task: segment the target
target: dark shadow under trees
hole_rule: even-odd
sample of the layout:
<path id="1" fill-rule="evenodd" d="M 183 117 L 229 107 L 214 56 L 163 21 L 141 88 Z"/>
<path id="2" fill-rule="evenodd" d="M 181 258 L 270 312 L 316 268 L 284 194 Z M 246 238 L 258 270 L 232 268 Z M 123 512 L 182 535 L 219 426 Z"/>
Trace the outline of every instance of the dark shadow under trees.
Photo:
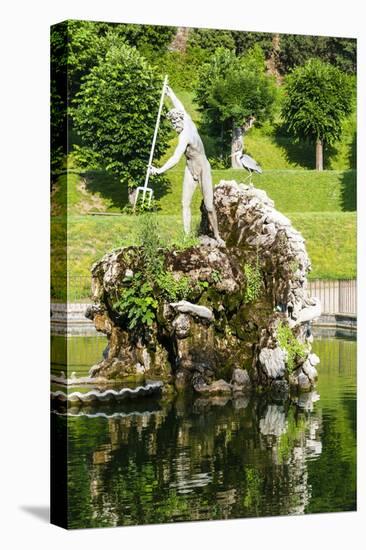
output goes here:
<path id="1" fill-rule="evenodd" d="M 341 184 L 341 193 L 342 211 L 356 211 L 357 207 L 357 174 L 356 170 L 349 170 L 342 173 Z"/>
<path id="2" fill-rule="evenodd" d="M 97 194 L 108 202 L 112 208 L 117 208 L 122 211 L 129 206 L 128 193 L 127 186 L 121 183 L 118 179 L 118 177 L 106 171 L 100 170 L 93 170 L 82 173 L 82 177 L 85 179 L 85 190 L 91 193 Z M 169 192 L 171 184 L 167 177 L 163 176 L 158 176 L 149 182 L 149 187 L 153 188 L 154 194 L 154 199 L 158 201 L 160 199 Z M 140 184 L 142 187 L 144 184 L 144 177 L 143 177 Z"/>

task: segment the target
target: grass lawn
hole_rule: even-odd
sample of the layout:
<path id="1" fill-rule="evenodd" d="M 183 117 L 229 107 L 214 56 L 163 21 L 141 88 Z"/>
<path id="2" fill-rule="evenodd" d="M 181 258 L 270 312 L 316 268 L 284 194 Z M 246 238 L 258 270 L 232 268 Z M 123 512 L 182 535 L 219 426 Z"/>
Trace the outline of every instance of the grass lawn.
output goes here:
<path id="1" fill-rule="evenodd" d="M 288 212 L 304 211 L 311 212 L 338 211 L 354 211 L 356 207 L 356 174 L 355 170 L 345 171 L 325 171 L 321 172 L 306 170 L 271 170 L 259 175 L 253 175 L 253 185 L 266 191 L 269 197 L 273 199 L 278 210 Z M 159 206 L 164 213 L 175 213 L 181 202 L 182 172 L 177 170 L 171 170 L 169 174 L 170 186 L 168 193 L 161 193 L 159 200 Z M 229 180 L 244 181 L 247 175 L 246 171 L 238 169 L 212 170 L 213 180 L 215 186 L 221 180 Z M 198 209 L 201 198 L 198 191 L 193 198 L 193 206 Z"/>
<path id="2" fill-rule="evenodd" d="M 311 278 L 331 279 L 344 278 L 353 278 L 356 274 L 356 213 L 284 213 L 290 218 L 294 225 L 303 235 L 306 240 L 307 249 L 313 265 Z M 68 242 L 68 270 L 75 275 L 89 275 L 91 264 L 102 256 L 106 252 L 118 247 L 136 243 L 136 220 L 134 216 L 124 215 L 116 217 L 75 217 L 69 218 Z M 167 243 L 182 234 L 182 223 L 180 215 L 159 215 L 159 223 L 163 240 Z M 193 225 L 199 223 L 199 215 L 193 216 Z"/>
<path id="3" fill-rule="evenodd" d="M 254 175 L 253 180 L 254 185 L 265 190 L 274 201 L 277 209 L 288 212 L 300 211 L 315 212 L 356 211 L 356 170 L 338 171 L 327 171 L 319 172 L 311 170 L 269 170 L 260 175 Z M 103 172 L 90 172 L 80 175 L 76 173 L 60 176 L 53 198 L 53 214 L 58 215 L 62 214 L 60 205 L 67 192 L 68 215 L 82 215 L 94 212 L 121 213 L 128 203 L 126 188 L 119 183 L 116 178 Z M 166 174 L 165 179 L 152 177 L 151 181 L 158 210 L 163 214 L 175 214 L 180 210 L 183 174 L 183 170 L 173 169 Z M 243 181 L 247 176 L 247 172 L 239 169 L 212 170 L 213 180 L 215 186 L 221 179 Z M 198 190 L 193 199 L 192 208 L 198 212 L 201 196 Z"/>
<path id="4" fill-rule="evenodd" d="M 357 241 L 357 220 L 355 212 L 295 212 L 286 214 L 306 240 L 306 247 L 312 263 L 312 270 L 309 277 L 311 279 L 341 279 L 356 278 L 357 259 L 356 255 Z"/>

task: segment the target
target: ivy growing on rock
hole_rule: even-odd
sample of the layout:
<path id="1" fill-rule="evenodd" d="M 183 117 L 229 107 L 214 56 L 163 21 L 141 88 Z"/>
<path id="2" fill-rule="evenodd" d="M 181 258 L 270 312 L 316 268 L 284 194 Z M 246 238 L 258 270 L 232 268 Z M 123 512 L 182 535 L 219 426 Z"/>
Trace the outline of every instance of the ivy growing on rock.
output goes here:
<path id="1" fill-rule="evenodd" d="M 246 280 L 246 284 L 244 298 L 245 305 L 256 301 L 260 296 L 262 289 L 262 275 L 257 261 L 254 265 L 252 264 L 244 264 L 244 273 Z"/>
<path id="2" fill-rule="evenodd" d="M 305 359 L 306 355 L 306 346 L 303 344 L 296 338 L 291 329 L 287 324 L 281 322 L 278 327 L 277 332 L 277 339 L 280 346 L 287 354 L 287 361 L 286 359 L 287 368 L 290 373 L 294 370 L 297 358 Z"/>

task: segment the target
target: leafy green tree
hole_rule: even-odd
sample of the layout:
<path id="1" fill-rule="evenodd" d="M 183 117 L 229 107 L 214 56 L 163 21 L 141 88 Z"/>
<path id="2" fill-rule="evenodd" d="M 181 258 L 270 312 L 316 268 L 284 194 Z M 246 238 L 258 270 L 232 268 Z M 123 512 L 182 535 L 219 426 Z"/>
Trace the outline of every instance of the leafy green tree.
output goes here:
<path id="1" fill-rule="evenodd" d="M 120 48 L 125 44 L 135 47 L 145 56 L 158 61 L 158 56 L 162 56 L 167 51 L 167 47 L 175 33 L 175 27 L 144 25 L 122 24 L 100 22 L 69 20 L 52 27 L 51 36 L 51 123 L 52 167 L 53 171 L 60 168 L 67 153 L 67 123 L 69 123 L 69 145 L 73 146 L 75 157 L 89 166 L 93 164 L 98 165 L 96 157 L 91 150 L 74 143 L 74 134 L 71 130 L 73 125 L 72 108 L 75 97 L 79 91 L 82 82 L 93 68 L 105 59 L 108 51 L 113 47 Z M 71 108 L 68 119 L 67 106 Z"/>
<path id="2" fill-rule="evenodd" d="M 264 33 L 245 31 L 231 31 L 232 36 L 234 40 L 235 46 L 235 50 L 238 55 L 245 53 L 256 45 L 260 47 L 264 53 L 267 59 L 272 50 L 272 34 L 268 33 Z"/>
<path id="3" fill-rule="evenodd" d="M 161 55 L 165 52 L 175 32 L 175 27 L 131 24 L 122 24 L 98 22 L 70 20 L 67 24 L 68 75 L 70 94 L 73 95 L 78 91 L 82 78 L 103 58 L 112 46 L 119 47 L 125 44 L 136 48 L 146 57 Z"/>
<path id="4" fill-rule="evenodd" d="M 196 91 L 196 98 L 203 115 L 203 119 L 212 134 L 220 135 L 222 150 L 228 149 L 231 142 L 231 152 L 232 166 L 235 167 L 233 154 L 237 137 L 249 119 L 253 116 L 260 123 L 271 116 L 276 96 L 276 88 L 274 79 L 266 74 L 265 60 L 262 50 L 257 46 L 238 58 L 235 53 L 220 47 L 210 58 L 208 63 L 204 64 Z"/>
<path id="5" fill-rule="evenodd" d="M 112 47 L 105 56 L 85 77 L 75 100 L 76 107 L 72 111 L 75 127 L 84 145 L 92 149 L 98 157 L 105 169 L 117 175 L 122 184 L 127 185 L 130 192 L 137 186 L 143 184 L 156 120 L 163 79 L 147 62 L 136 49 L 125 45 L 118 47 Z M 166 149 L 169 132 L 168 125 L 162 116 L 155 152 L 155 159 L 159 159 Z"/>
<path id="6" fill-rule="evenodd" d="M 190 30 L 188 37 L 188 47 L 198 47 L 210 53 L 214 53 L 219 48 L 225 48 L 234 51 L 235 49 L 235 41 L 231 31 L 227 30 L 209 29 L 204 29 L 196 28 Z"/>
<path id="7" fill-rule="evenodd" d="M 68 75 L 68 86 L 69 100 L 71 100 L 78 91 L 83 77 L 88 74 L 92 67 L 98 63 L 99 59 L 104 58 L 111 41 L 113 44 L 109 23 L 105 23 L 86 21 L 71 20 L 67 22 L 67 53 Z M 110 31 L 110 40 L 105 39 Z"/>
<path id="8" fill-rule="evenodd" d="M 357 43 L 356 39 L 328 37 L 328 49 L 329 61 L 345 72 L 352 74 L 356 74 L 357 68 Z"/>
<path id="9" fill-rule="evenodd" d="M 282 74 L 286 74 L 293 68 L 298 65 L 302 65 L 310 59 L 316 57 L 326 62 L 331 63 L 347 73 L 356 73 L 356 40 L 352 39 L 318 36 L 296 35 L 280 35 L 279 67 Z"/>
<path id="10" fill-rule="evenodd" d="M 323 170 L 323 143 L 331 144 L 340 138 L 344 118 L 352 112 L 353 100 L 353 92 L 351 79 L 337 68 L 318 59 L 311 59 L 303 66 L 295 68 L 287 77 L 285 84 L 285 96 L 282 114 L 289 131 L 297 138 L 303 140 L 307 139 L 316 144 L 316 170 Z"/>
<path id="11" fill-rule="evenodd" d="M 51 78 L 50 86 L 51 98 L 50 112 L 51 116 L 51 173 L 52 175 L 62 167 L 62 164 L 67 152 L 67 23 L 61 23 L 61 24 L 51 27 L 50 42 Z"/>
<path id="12" fill-rule="evenodd" d="M 109 24 L 118 35 L 124 39 L 125 43 L 131 46 L 135 46 L 142 53 L 146 54 L 159 52 L 160 54 L 166 51 L 168 46 L 171 42 L 176 32 L 176 27 L 153 25 L 129 24 Z"/>

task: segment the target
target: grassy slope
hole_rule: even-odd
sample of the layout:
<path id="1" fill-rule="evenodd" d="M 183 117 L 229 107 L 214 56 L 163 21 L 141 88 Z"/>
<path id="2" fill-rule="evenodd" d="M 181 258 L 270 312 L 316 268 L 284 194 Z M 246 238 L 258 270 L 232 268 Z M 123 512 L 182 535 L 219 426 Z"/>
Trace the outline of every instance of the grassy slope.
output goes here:
<path id="1" fill-rule="evenodd" d="M 258 187 L 265 189 L 279 210 L 287 214 L 295 226 L 306 238 L 308 251 L 314 268 L 309 277 L 326 279 L 351 278 L 356 276 L 356 217 L 355 206 L 355 191 L 354 172 L 329 172 L 317 173 L 310 171 L 274 171 L 257 178 L 255 182 Z M 108 203 L 111 210 L 120 210 L 111 199 L 100 197 L 96 201 L 96 195 L 85 190 L 83 184 L 80 191 L 80 178 L 75 174 L 70 174 L 69 179 L 68 197 L 69 201 L 68 232 L 68 271 L 73 275 L 89 277 L 91 264 L 101 257 L 105 252 L 117 247 L 136 242 L 136 216 L 125 214 L 114 216 L 94 216 L 77 213 L 87 212 L 91 209 L 105 211 Z M 182 171 L 170 171 L 170 188 L 158 201 L 158 215 L 163 239 L 167 242 L 182 233 L 180 198 L 182 175 Z M 76 299 L 86 294 L 87 281 L 72 279 L 71 299 Z M 241 171 L 227 170 L 229 171 L 213 171 L 214 181 L 235 179 L 240 180 Z M 199 220 L 200 194 L 197 190 L 192 206 L 193 216 L 193 227 Z M 57 252 L 60 256 L 63 251 L 62 244 L 59 253 L 56 249 L 53 255 L 55 272 L 57 272 Z M 54 230 L 57 236 L 58 228 L 62 228 L 62 223 L 54 223 Z M 54 222 L 63 220 L 60 215 Z M 343 211 L 346 207 L 350 211 Z"/>
<path id="2" fill-rule="evenodd" d="M 303 211 L 315 212 L 355 210 L 356 194 L 356 171 L 328 171 L 320 172 L 305 170 L 272 170 L 265 172 L 261 175 L 254 175 L 253 180 L 254 185 L 266 191 L 269 196 L 274 200 L 277 209 L 288 212 Z M 159 206 L 164 213 L 174 213 L 181 203 L 182 172 L 177 170 L 171 170 L 169 174 L 170 186 L 169 192 L 159 198 Z M 232 170 L 212 170 L 213 181 L 216 186 L 221 179 L 228 180 L 244 181 L 247 176 L 247 172 L 243 170 Z M 201 198 L 197 191 L 193 200 L 193 208 L 198 208 Z"/>
<path id="3" fill-rule="evenodd" d="M 308 253 L 312 262 L 312 270 L 309 279 L 332 279 L 355 278 L 357 261 L 356 254 L 357 241 L 356 237 L 357 225 L 356 212 L 320 212 L 307 213 L 289 213 L 288 216 L 292 221 L 294 225 L 302 234 L 306 240 L 306 245 Z"/>
<path id="4" fill-rule="evenodd" d="M 254 185 L 265 190 L 275 202 L 276 208 L 282 211 L 291 212 L 295 211 L 330 212 L 352 211 L 356 209 L 356 174 L 355 170 L 341 171 L 325 171 L 321 172 L 306 170 L 269 170 L 260 175 L 254 175 L 253 180 Z M 91 172 L 81 178 L 75 172 L 68 175 L 68 210 L 70 215 L 77 215 L 95 212 L 121 212 L 127 204 L 127 196 L 126 189 L 113 177 L 104 173 Z M 154 189 L 158 209 L 165 214 L 175 214 L 180 209 L 182 188 L 183 172 L 178 169 L 172 169 L 167 173 L 166 181 L 162 182 L 160 178 L 152 178 L 151 184 Z M 212 170 L 213 180 L 215 186 L 221 180 L 231 180 L 244 181 L 247 176 L 247 172 L 243 170 L 231 170 Z M 54 197 L 57 205 L 58 195 L 62 194 L 66 185 L 66 176 L 61 176 L 59 188 L 56 192 Z M 198 210 L 201 199 L 200 191 L 196 191 L 192 204 L 193 210 Z"/>
<path id="5" fill-rule="evenodd" d="M 264 170 L 301 169 L 313 169 L 315 164 L 315 150 L 314 145 L 307 143 L 296 143 L 290 136 L 277 136 L 273 131 L 266 135 L 265 131 L 259 128 L 253 128 L 247 135 L 244 142 L 245 152 L 257 160 Z M 324 151 L 324 167 L 329 170 L 346 170 L 355 168 L 356 164 L 356 150 L 355 143 L 356 121 L 356 113 L 353 113 L 350 117 L 346 119 L 343 125 L 342 139 L 331 147 L 326 147 Z"/>

